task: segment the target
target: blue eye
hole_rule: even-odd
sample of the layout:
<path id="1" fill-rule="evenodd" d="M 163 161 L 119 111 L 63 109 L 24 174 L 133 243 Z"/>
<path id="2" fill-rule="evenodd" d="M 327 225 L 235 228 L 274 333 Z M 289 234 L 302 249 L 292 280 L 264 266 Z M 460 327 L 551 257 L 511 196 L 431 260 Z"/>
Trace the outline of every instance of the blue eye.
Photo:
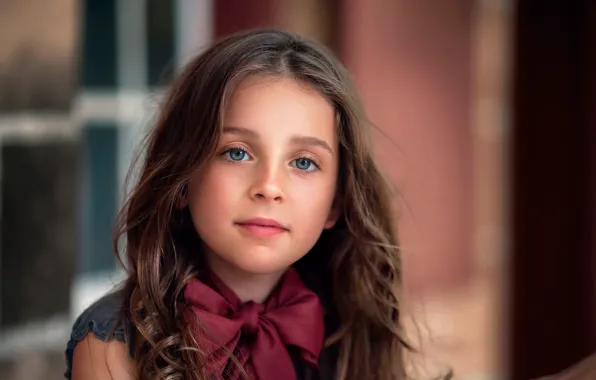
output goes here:
<path id="1" fill-rule="evenodd" d="M 228 150 L 223 153 L 224 157 L 232 161 L 246 161 L 248 158 L 248 154 L 245 150 L 238 148 L 233 148 Z"/>
<path id="2" fill-rule="evenodd" d="M 313 160 L 306 158 L 302 157 L 304 158 L 299 158 L 292 161 L 293 165 L 293 166 L 302 171 L 311 172 L 316 170 L 317 169 L 317 165 L 313 162 Z"/>

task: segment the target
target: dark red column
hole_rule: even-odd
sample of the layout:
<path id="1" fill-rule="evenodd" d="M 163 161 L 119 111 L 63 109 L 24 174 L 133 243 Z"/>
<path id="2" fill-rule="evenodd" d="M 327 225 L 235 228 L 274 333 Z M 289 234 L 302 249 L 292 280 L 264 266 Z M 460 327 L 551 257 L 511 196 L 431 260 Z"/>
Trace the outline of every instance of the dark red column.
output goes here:
<path id="1" fill-rule="evenodd" d="M 216 38 L 247 29 L 272 26 L 274 23 L 274 10 L 275 0 L 213 0 L 214 12 L 214 34 Z"/>

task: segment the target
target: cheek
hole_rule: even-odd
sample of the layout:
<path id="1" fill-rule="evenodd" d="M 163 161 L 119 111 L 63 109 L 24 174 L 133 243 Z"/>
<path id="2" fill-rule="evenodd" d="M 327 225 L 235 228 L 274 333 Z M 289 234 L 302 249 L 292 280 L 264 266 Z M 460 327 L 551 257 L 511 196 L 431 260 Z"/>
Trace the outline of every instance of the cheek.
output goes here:
<path id="1" fill-rule="evenodd" d="M 296 214 L 300 215 L 300 223 L 315 223 L 316 225 L 323 224 L 327 219 L 331 210 L 335 196 L 336 188 L 334 181 L 326 180 L 316 184 L 307 181 L 295 185 L 293 196 L 294 194 L 293 207 Z"/>
<path id="2" fill-rule="evenodd" d="M 296 240 L 295 243 L 298 250 L 304 253 L 308 252 L 315 245 L 326 225 L 330 215 L 335 195 L 335 186 L 331 183 L 321 183 L 316 185 L 312 183 L 304 186 L 296 186 L 296 190 L 301 190 L 296 193 L 292 203 L 292 217 L 293 229 Z"/>
<path id="3" fill-rule="evenodd" d="M 209 167 L 202 173 L 201 178 L 190 182 L 188 189 L 188 203 L 194 220 L 200 223 L 200 220 L 211 220 L 218 219 L 227 215 L 228 209 L 232 207 L 232 203 L 237 196 L 238 186 L 236 178 L 233 176 L 222 175 L 221 171 L 214 167 Z"/>

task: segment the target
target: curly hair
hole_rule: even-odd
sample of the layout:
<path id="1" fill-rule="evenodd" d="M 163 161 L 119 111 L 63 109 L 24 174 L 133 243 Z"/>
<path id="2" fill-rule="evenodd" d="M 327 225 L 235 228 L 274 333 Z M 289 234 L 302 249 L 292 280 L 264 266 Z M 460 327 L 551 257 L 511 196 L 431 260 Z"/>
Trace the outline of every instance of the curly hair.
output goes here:
<path id="1" fill-rule="evenodd" d="M 215 153 L 220 133 L 224 105 L 238 85 L 249 76 L 262 75 L 292 78 L 315 89 L 331 103 L 336 113 L 336 126 L 340 144 L 339 193 L 342 204 L 342 217 L 332 229 L 324 231 L 312 250 L 294 265 L 305 283 L 319 295 L 326 310 L 328 334 L 325 352 L 332 353 L 326 365 L 336 379 L 345 380 L 379 379 L 377 380 L 405 379 L 404 352 L 411 349 L 403 334 L 400 322 L 400 290 L 402 271 L 394 221 L 392 190 L 373 159 L 369 133 L 371 129 L 354 85 L 347 72 L 328 50 L 316 43 L 291 33 L 275 30 L 255 30 L 222 39 L 190 62 L 170 88 L 154 125 L 147 136 L 145 155 L 137 183 L 118 216 L 114 247 L 128 273 L 125 288 L 127 303 L 123 310 L 135 333 L 134 346 L 138 379 L 207 379 L 203 364 L 205 360 L 182 318 L 185 306 L 182 297 L 183 286 L 205 266 L 199 254 L 201 243 L 190 218 L 188 209 L 178 207 L 190 180 L 201 173 L 202 168 Z"/>

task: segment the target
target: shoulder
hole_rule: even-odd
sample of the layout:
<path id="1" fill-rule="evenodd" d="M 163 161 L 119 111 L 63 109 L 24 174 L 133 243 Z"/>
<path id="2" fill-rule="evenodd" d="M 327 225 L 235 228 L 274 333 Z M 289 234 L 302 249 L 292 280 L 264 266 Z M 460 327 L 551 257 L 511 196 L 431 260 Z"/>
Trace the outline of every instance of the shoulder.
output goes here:
<path id="1" fill-rule="evenodd" d="M 100 340 L 115 339 L 121 341 L 125 341 L 128 327 L 121 317 L 121 313 L 124 300 L 124 296 L 122 291 L 115 291 L 107 294 L 95 302 L 84 311 L 75 321 L 72 329 L 71 340 L 75 343 L 83 338 L 89 333 L 93 333 Z"/>
<path id="2" fill-rule="evenodd" d="M 124 300 L 123 291 L 116 291 L 106 295 L 91 305 L 75 320 L 65 352 L 66 358 L 66 370 L 65 375 L 66 379 L 77 378 L 75 373 L 83 370 L 92 370 L 94 374 L 99 375 L 102 371 L 102 365 L 107 372 L 112 363 L 120 367 L 131 361 L 132 347 L 131 341 L 133 336 L 131 327 L 122 317 L 122 308 Z M 101 380 L 104 377 L 98 376 Z"/>

